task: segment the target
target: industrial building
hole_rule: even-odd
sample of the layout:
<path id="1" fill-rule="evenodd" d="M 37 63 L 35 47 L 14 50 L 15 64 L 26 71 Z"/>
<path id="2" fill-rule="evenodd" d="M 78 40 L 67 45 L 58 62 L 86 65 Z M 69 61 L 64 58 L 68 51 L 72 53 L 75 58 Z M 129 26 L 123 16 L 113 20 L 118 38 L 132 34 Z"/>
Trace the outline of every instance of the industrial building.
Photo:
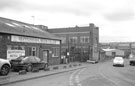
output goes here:
<path id="1" fill-rule="evenodd" d="M 40 28 L 33 26 L 35 25 L 25 23 L 23 22 L 18 21 L 5 18 L 0 17 L 0 58 L 9 59 L 9 60 L 14 59 L 22 55 L 29 56 L 37 56 L 42 60 L 47 62 L 51 65 L 60 64 L 60 60 L 61 52 L 60 54 L 61 48 L 61 40 L 59 38 L 48 32 L 40 29 Z"/>
<path id="2" fill-rule="evenodd" d="M 62 42 L 61 47 L 61 53 L 62 55 L 66 55 L 66 56 L 70 62 L 75 61 L 81 61 L 94 60 L 98 61 L 100 59 L 99 56 L 99 28 L 92 23 L 91 23 L 87 26 L 83 26 L 79 27 L 79 26 L 64 28 L 53 28 L 47 29 L 47 31 L 61 38 Z"/>

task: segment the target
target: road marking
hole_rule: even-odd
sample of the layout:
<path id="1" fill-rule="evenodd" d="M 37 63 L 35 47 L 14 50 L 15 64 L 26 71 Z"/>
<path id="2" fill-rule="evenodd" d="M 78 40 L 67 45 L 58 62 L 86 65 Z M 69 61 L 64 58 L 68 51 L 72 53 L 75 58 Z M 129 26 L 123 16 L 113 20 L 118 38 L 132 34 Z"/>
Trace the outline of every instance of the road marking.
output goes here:
<path id="1" fill-rule="evenodd" d="M 106 76 L 102 73 L 100 68 L 102 67 L 98 68 L 98 71 L 100 75 L 104 78 L 109 81 L 116 86 L 119 86 L 118 83 L 117 83 L 114 81 L 108 78 L 106 77 L 108 76 Z"/>
<path id="2" fill-rule="evenodd" d="M 80 83 L 79 78 L 79 76 L 77 74 L 75 77 L 76 83 Z"/>
<path id="3" fill-rule="evenodd" d="M 77 84 L 77 86 L 82 86 L 82 84 Z"/>
<path id="4" fill-rule="evenodd" d="M 76 74 L 75 79 L 75 81 L 77 85 L 78 86 L 82 86 L 81 82 L 80 84 L 79 76 L 81 73 L 82 72 L 86 69 L 82 69 Z"/>
<path id="5" fill-rule="evenodd" d="M 69 85 L 72 86 L 74 85 L 74 78 L 75 74 L 77 74 L 80 70 L 81 69 L 77 70 L 70 75 L 69 80 Z"/>
<path id="6" fill-rule="evenodd" d="M 79 77 L 80 73 L 84 71 L 86 69 L 79 69 L 75 71 L 70 75 L 69 80 L 69 86 L 75 86 L 73 85 L 78 86 L 82 86 L 82 84 L 80 82 Z"/>

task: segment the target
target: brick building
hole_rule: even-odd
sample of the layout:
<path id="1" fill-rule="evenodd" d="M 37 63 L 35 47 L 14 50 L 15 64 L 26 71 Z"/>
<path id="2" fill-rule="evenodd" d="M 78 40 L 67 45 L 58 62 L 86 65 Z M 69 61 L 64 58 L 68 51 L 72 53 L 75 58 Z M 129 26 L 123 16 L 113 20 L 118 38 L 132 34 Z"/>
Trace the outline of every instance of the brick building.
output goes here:
<path id="1" fill-rule="evenodd" d="M 60 64 L 60 58 L 61 44 L 61 40 L 52 34 L 46 31 L 40 29 L 30 24 L 25 23 L 9 19 L 3 18 L 0 17 L 0 58 L 9 59 L 13 59 L 21 55 L 30 56 L 37 56 L 42 59 L 40 60 L 47 61 L 50 65 L 59 64 Z"/>
<path id="2" fill-rule="evenodd" d="M 68 56 L 70 61 L 78 61 L 95 60 L 99 60 L 99 46 L 98 48 L 99 42 L 99 28 L 95 26 L 95 25 L 91 23 L 89 26 L 79 27 L 79 26 L 67 28 L 56 28 L 48 29 L 47 31 L 56 35 L 61 38 L 62 42 L 61 54 L 63 54 L 67 56 Z"/>

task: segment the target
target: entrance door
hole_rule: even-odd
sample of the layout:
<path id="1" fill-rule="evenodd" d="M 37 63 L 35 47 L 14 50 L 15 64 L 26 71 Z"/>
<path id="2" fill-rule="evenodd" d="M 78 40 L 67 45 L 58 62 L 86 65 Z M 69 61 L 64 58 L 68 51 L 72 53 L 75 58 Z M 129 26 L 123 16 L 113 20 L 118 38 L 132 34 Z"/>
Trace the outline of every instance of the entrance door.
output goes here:
<path id="1" fill-rule="evenodd" d="M 48 62 L 48 58 L 49 52 L 48 50 L 44 50 L 43 53 L 43 61 Z"/>

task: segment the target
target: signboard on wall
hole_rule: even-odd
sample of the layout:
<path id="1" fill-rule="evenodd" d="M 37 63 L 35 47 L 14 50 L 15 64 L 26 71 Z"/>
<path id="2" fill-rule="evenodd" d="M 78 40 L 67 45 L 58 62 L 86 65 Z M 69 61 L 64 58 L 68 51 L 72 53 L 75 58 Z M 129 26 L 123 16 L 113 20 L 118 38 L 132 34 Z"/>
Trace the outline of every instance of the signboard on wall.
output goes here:
<path id="1" fill-rule="evenodd" d="M 37 43 L 50 44 L 58 44 L 59 46 L 60 42 L 61 41 L 48 39 L 34 38 L 30 37 L 18 36 L 12 35 L 11 37 L 11 41 L 16 42 L 20 42 L 33 43 Z"/>
<path id="2" fill-rule="evenodd" d="M 20 56 L 24 56 L 25 54 L 25 50 L 7 50 L 7 58 L 8 60 L 15 59 Z"/>

